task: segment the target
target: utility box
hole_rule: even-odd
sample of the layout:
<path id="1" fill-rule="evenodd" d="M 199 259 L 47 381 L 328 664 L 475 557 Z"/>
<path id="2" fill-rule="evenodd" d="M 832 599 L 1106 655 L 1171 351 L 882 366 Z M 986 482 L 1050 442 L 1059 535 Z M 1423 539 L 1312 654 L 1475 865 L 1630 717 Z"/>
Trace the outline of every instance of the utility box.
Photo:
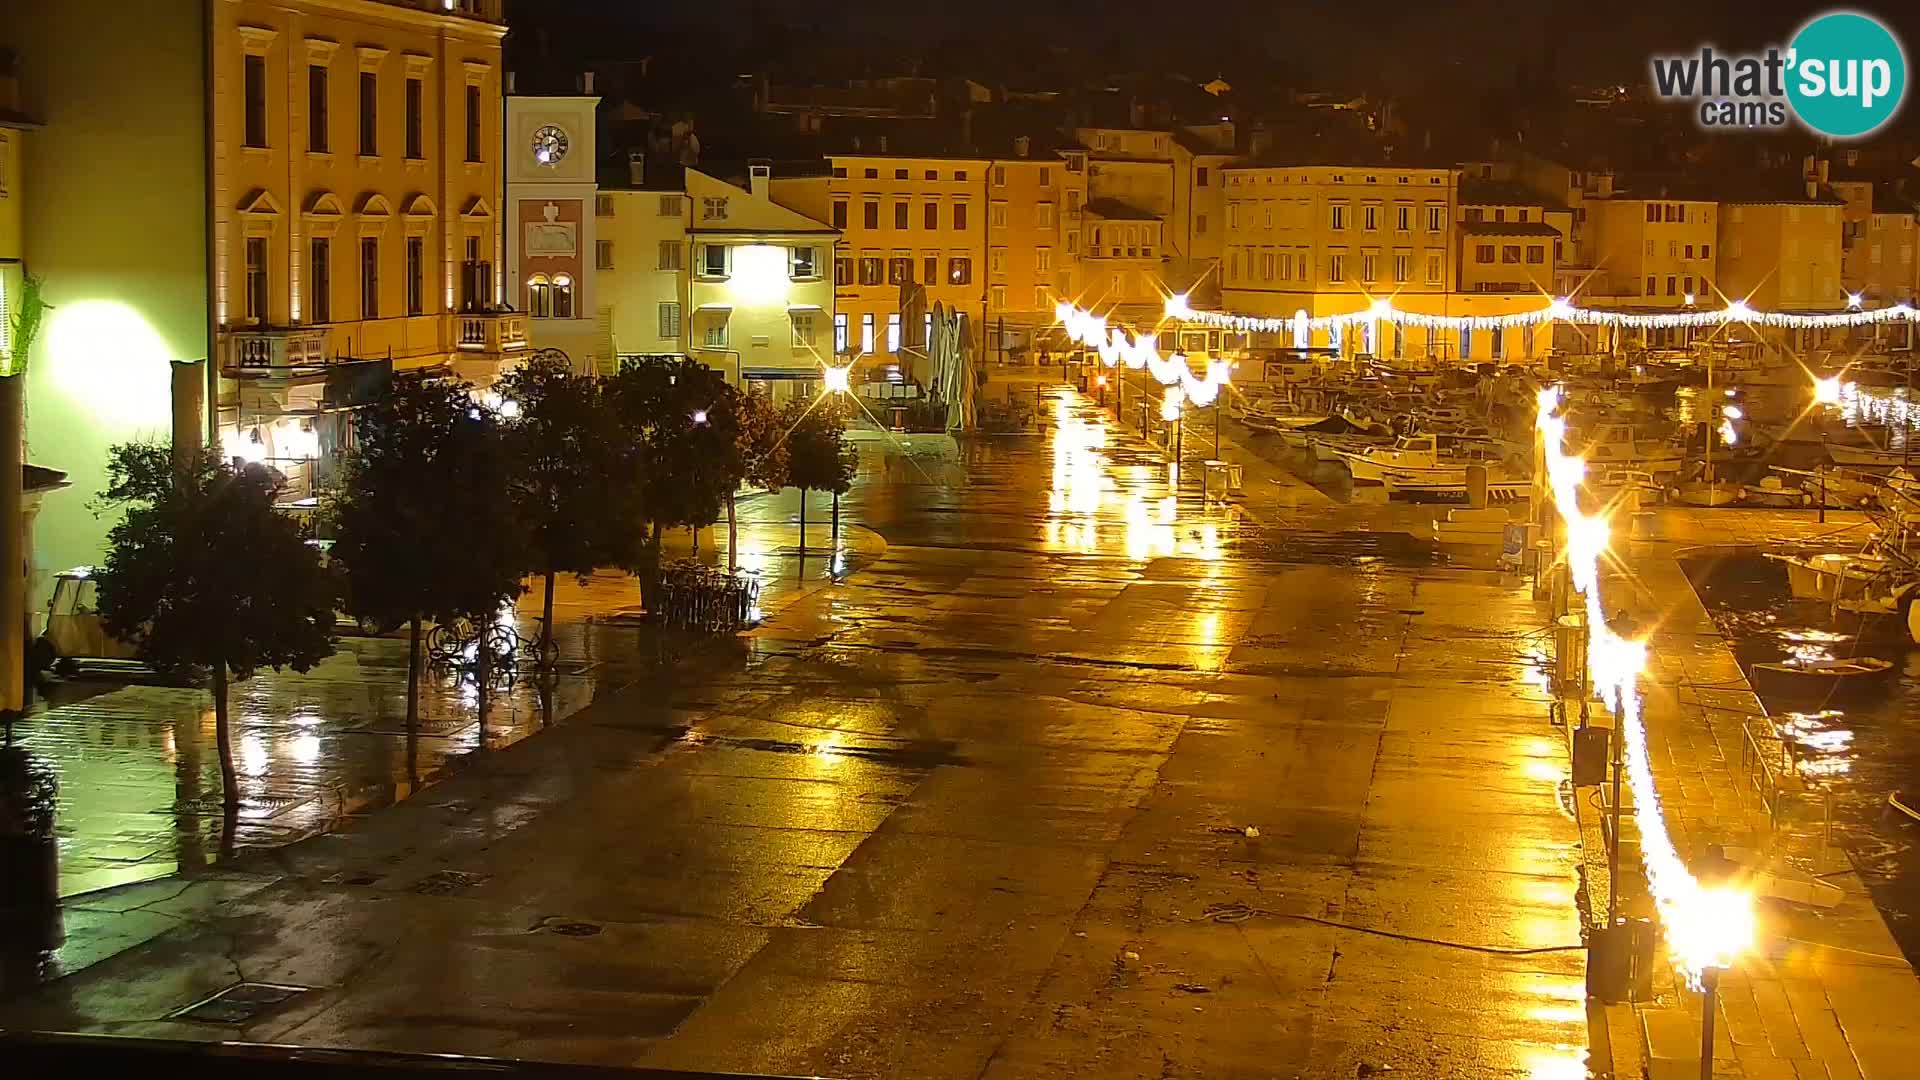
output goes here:
<path id="1" fill-rule="evenodd" d="M 1571 741 L 1572 759 L 1572 783 L 1577 786 L 1595 786 L 1606 782 L 1610 745 L 1611 729 L 1590 725 L 1574 728 Z"/>
<path id="2" fill-rule="evenodd" d="M 1607 1004 L 1651 1000 L 1656 937 L 1650 920 L 1621 918 L 1613 926 L 1594 929 L 1588 939 L 1587 989 L 1590 995 Z"/>

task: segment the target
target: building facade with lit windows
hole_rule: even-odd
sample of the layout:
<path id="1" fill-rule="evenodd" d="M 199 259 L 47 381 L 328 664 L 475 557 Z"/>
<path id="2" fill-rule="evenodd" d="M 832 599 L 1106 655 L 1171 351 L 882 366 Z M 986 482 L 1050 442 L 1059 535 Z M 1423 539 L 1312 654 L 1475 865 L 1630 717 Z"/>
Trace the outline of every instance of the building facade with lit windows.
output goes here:
<path id="1" fill-rule="evenodd" d="M 979 157 L 836 155 L 828 155 L 829 176 L 823 189 L 812 185 L 809 195 L 796 190 L 791 199 L 825 199 L 824 217 L 840 235 L 831 270 L 836 302 L 832 350 L 920 373 L 904 347 L 910 339 L 901 323 L 902 287 L 924 286 L 927 309 L 937 304 L 966 314 L 981 327 L 990 320 L 988 281 L 989 160 Z M 794 204 L 803 212 L 816 213 L 809 205 Z M 975 343 L 983 341 L 982 331 L 975 330 Z"/>
<path id="2" fill-rule="evenodd" d="M 1757 311 L 1832 312 L 1846 310 L 1848 298 L 1842 286 L 1841 229 L 1842 200 L 1823 190 L 1750 195 L 1723 200 L 1719 228 L 1718 285 L 1729 299 L 1743 299 Z M 1792 331 L 1790 340 L 1805 342 L 1807 331 Z"/>
<path id="3" fill-rule="evenodd" d="M 1181 230 L 1176 220 L 1174 138 L 1170 130 L 1088 127 L 1075 129 L 1074 136 L 1088 150 L 1086 199 L 1081 217 L 1079 245 L 1082 302 L 1136 321 L 1155 322 L 1165 297 L 1189 284 L 1182 279 L 1177 287 L 1166 280 L 1171 238 Z"/>
<path id="4" fill-rule="evenodd" d="M 1012 138 L 1006 155 L 993 158 L 988 168 L 986 362 L 991 362 L 1028 350 L 1045 347 L 1053 324 L 1055 302 L 1077 297 L 1085 282 L 1081 271 L 1080 216 L 1086 204 L 1086 158 L 1080 148 L 1023 135 Z"/>
<path id="5" fill-rule="evenodd" d="M 655 166 L 651 175 L 645 158 L 633 160 L 623 184 L 603 179 L 596 196 L 597 232 L 610 266 L 596 271 L 598 295 L 610 311 L 611 353 L 614 359 L 652 355 L 689 355 L 687 314 L 690 282 L 689 209 L 683 170 Z"/>
<path id="6" fill-rule="evenodd" d="M 491 273 L 498 257 L 501 0 L 153 0 L 134 18 L 115 0 L 73 0 L 56 4 L 0 4 L 0 46 L 17 50 L 21 98 L 46 124 L 22 159 L 24 266 L 44 281 L 50 313 L 30 366 L 31 438 L 52 438 L 44 457 L 89 494 L 104 486 L 107 449 L 134 436 L 163 436 L 173 428 L 172 364 L 207 360 L 194 407 L 206 413 L 205 429 L 185 433 L 232 455 L 270 463 L 287 475 L 293 498 L 306 497 L 351 437 L 345 413 L 387 369 L 442 367 L 485 378 L 520 349 L 515 316 L 499 314 Z M 97 559 L 111 518 L 94 518 L 81 500 L 51 500 L 36 527 L 48 566 Z"/>
<path id="7" fill-rule="evenodd" d="M 736 385 L 751 389 L 758 385 L 777 400 L 811 393 L 824 365 L 834 360 L 839 309 L 832 263 L 840 229 L 772 200 L 770 165 L 750 164 L 745 188 L 692 168 L 685 170 L 688 249 L 685 326 L 689 355 L 725 373 Z"/>
<path id="8" fill-rule="evenodd" d="M 1916 261 L 1916 249 L 1920 242 L 1920 220 L 1916 219 L 1915 188 L 1908 183 L 1868 178 L 1833 180 L 1833 193 L 1843 201 L 1841 228 L 1841 288 L 1849 297 L 1858 296 L 1864 305 L 1875 307 L 1904 302 L 1911 304 L 1920 292 L 1920 261 Z M 1901 349 L 1912 348 L 1912 324 L 1874 327 L 1872 333 L 1880 340 Z"/>

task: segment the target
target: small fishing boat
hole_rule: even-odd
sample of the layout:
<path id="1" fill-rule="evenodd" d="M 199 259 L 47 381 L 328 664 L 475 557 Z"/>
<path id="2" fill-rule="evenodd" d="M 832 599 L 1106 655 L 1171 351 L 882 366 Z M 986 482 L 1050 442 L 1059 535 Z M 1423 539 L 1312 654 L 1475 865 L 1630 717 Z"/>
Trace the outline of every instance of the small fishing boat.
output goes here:
<path id="1" fill-rule="evenodd" d="M 1581 456 L 1587 461 L 1589 468 L 1628 468 L 1657 474 L 1678 472 L 1682 469 L 1683 459 L 1679 449 L 1664 440 L 1645 436 L 1633 425 L 1618 423 L 1604 423 L 1593 426 L 1590 434 L 1581 440 Z"/>
<path id="2" fill-rule="evenodd" d="M 1851 600 L 1864 596 L 1871 582 L 1885 570 L 1886 561 L 1882 556 L 1864 554 L 1832 553 L 1809 556 L 1768 553 L 1766 557 L 1784 564 L 1787 569 L 1791 595 L 1796 599 L 1810 599 L 1833 603 L 1840 600 Z"/>
<path id="3" fill-rule="evenodd" d="M 1893 468 L 1913 464 L 1909 451 L 1860 446 L 1829 444 L 1827 448 L 1828 457 L 1836 465 L 1860 468 Z"/>
<path id="4" fill-rule="evenodd" d="M 1786 484 L 1778 476 L 1770 475 L 1761 479 L 1757 485 L 1750 485 L 1745 488 L 1743 500 L 1747 505 L 1774 508 L 1797 508 L 1809 506 L 1814 498 L 1804 489 Z"/>
<path id="5" fill-rule="evenodd" d="M 1883 686 L 1893 671 L 1893 663 L 1874 657 L 1844 658 L 1756 663 L 1751 670 L 1755 688 L 1761 692 L 1804 699 L 1832 700 L 1867 694 Z"/>
<path id="6" fill-rule="evenodd" d="M 1698 507 L 1718 507 L 1731 505 L 1741 501 L 1745 490 L 1741 485 L 1723 481 L 1689 481 L 1676 485 L 1668 491 L 1668 500 L 1678 505 Z"/>
<path id="7" fill-rule="evenodd" d="M 1502 479 L 1500 462 L 1477 452 L 1450 436 L 1425 434 L 1402 436 L 1389 447 L 1376 447 L 1358 451 L 1333 448 L 1333 454 L 1347 465 L 1353 480 L 1362 482 L 1391 480 L 1409 483 L 1445 484 L 1464 484 L 1467 467 L 1485 464 L 1494 474 L 1493 479 Z"/>

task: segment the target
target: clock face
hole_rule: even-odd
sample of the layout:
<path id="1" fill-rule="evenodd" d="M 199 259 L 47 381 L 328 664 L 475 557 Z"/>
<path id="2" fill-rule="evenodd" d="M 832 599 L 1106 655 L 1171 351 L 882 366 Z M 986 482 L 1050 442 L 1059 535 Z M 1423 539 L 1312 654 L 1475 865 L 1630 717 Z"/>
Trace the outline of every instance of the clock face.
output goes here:
<path id="1" fill-rule="evenodd" d="M 568 137 L 561 128 L 549 124 L 540 127 L 533 132 L 531 143 L 532 152 L 536 161 L 543 166 L 556 166 L 566 155 L 569 148 Z"/>

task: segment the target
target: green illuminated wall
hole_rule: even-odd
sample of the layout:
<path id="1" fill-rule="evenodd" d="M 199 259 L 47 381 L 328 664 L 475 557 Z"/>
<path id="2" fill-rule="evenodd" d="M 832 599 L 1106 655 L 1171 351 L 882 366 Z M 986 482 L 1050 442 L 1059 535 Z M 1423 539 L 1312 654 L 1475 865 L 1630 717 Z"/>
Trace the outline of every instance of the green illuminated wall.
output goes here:
<path id="1" fill-rule="evenodd" d="M 57 3 L 0 2 L 0 43 L 18 50 L 23 106 L 46 125 L 24 135 L 23 202 L 25 265 L 43 279 L 51 310 L 30 359 L 27 407 L 29 461 L 68 471 L 74 487 L 47 498 L 36 524 L 36 604 L 44 600 L 48 572 L 98 559 L 111 518 L 96 518 L 87 505 L 104 485 L 105 452 L 111 444 L 144 435 L 164 441 L 170 437 L 170 361 L 207 356 L 205 101 L 203 88 L 204 14 L 201 0 L 61 0 Z"/>

